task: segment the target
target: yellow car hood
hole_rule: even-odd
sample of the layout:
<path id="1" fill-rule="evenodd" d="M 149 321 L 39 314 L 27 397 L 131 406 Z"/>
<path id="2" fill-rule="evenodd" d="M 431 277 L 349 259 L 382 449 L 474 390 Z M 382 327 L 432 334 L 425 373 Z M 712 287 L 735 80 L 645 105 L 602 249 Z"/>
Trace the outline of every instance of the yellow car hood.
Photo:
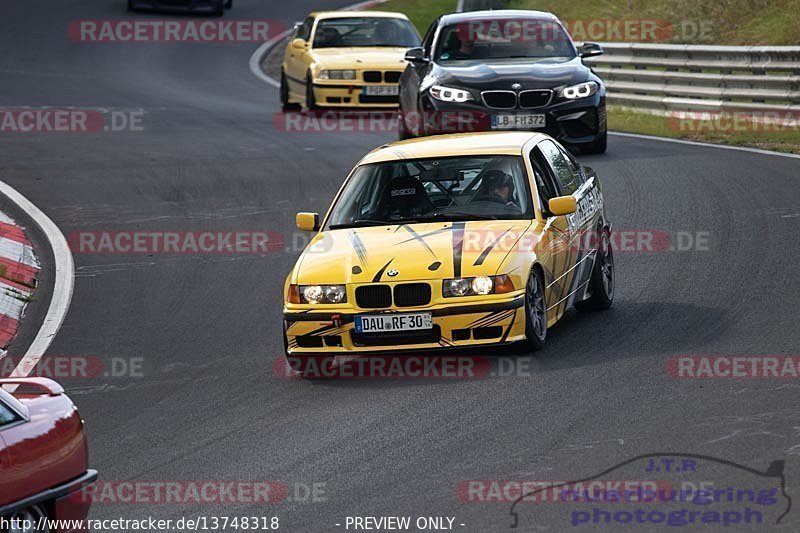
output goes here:
<path id="1" fill-rule="evenodd" d="M 318 67 L 329 69 L 334 68 L 363 70 L 364 69 L 383 69 L 402 70 L 406 65 L 405 56 L 406 48 L 384 47 L 369 48 L 365 47 L 346 47 L 344 48 L 325 48 L 313 50 L 311 54 Z"/>
<path id="2" fill-rule="evenodd" d="M 330 284 L 420 280 L 496 274 L 503 260 L 532 222 L 525 220 L 498 220 L 492 221 L 449 222 L 410 224 L 331 230 L 317 234 L 300 257 L 294 270 L 292 284 Z"/>

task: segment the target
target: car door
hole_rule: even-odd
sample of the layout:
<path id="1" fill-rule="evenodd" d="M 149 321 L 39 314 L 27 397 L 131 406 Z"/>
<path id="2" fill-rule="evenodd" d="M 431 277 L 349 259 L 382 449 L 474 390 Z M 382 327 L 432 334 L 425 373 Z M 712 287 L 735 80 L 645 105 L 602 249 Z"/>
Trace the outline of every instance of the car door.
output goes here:
<path id="1" fill-rule="evenodd" d="M 546 279 L 548 308 L 548 318 L 558 319 L 588 281 L 591 270 L 593 257 L 582 246 L 583 241 L 582 236 L 586 234 L 586 222 L 577 212 L 566 216 L 547 216 L 543 241 L 546 250 L 550 251 L 546 266 L 549 270 L 549 279 Z M 576 201 L 580 206 L 581 198 L 586 194 L 582 173 L 554 141 L 548 139 L 540 142 L 532 152 L 533 160 L 539 163 L 544 183 L 544 195 L 549 197 L 543 199 L 542 205 L 546 206 L 550 197 L 571 195 L 576 197 Z"/>
<path id="2" fill-rule="evenodd" d="M 314 21 L 314 17 L 308 17 L 295 30 L 287 45 L 284 68 L 288 83 L 289 89 L 294 95 L 305 96 L 305 90 L 306 76 L 309 65 L 309 53 L 311 46 L 311 37 Z M 305 49 L 297 49 L 292 46 L 294 39 L 304 39 L 308 44 Z"/>

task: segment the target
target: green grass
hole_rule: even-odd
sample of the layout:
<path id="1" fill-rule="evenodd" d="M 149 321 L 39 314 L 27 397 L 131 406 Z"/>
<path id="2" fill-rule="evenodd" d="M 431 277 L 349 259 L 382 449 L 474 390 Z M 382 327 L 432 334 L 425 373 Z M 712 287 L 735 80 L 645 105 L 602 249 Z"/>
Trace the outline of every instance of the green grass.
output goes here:
<path id="1" fill-rule="evenodd" d="M 374 9 L 384 11 L 394 11 L 406 14 L 412 22 L 417 28 L 421 36 L 425 36 L 424 35 L 432 21 L 441 14 L 455 12 L 457 4 L 457 0 L 389 0 L 388 2 L 378 5 Z"/>
<path id="2" fill-rule="evenodd" d="M 795 128 L 787 128 L 783 131 L 740 131 L 736 132 L 722 131 L 712 122 L 690 122 L 688 126 L 680 129 L 675 118 L 671 120 L 665 117 L 614 106 L 608 106 L 608 130 L 627 132 L 729 145 L 746 146 L 768 150 L 795 153 L 800 153 L 800 132 Z"/>
<path id="3" fill-rule="evenodd" d="M 588 21 L 596 19 L 631 20 L 662 20 L 670 22 L 672 29 L 668 42 L 683 43 L 742 45 L 797 45 L 800 41 L 800 0 L 572 0 L 568 2 L 561 0 L 509 0 L 509 8 L 532 9 L 552 12 L 565 21 Z M 406 13 L 422 34 L 439 14 L 455 11 L 457 0 L 390 0 L 375 9 Z M 704 28 L 701 35 L 694 29 Z"/>

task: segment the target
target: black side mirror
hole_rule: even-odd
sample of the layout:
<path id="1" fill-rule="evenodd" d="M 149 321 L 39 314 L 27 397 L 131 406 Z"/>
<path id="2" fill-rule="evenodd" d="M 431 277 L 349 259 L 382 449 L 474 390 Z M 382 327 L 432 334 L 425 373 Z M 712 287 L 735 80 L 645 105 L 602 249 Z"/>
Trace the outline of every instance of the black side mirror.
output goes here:
<path id="1" fill-rule="evenodd" d="M 405 60 L 412 63 L 417 64 L 422 64 L 427 63 L 431 60 L 425 56 L 425 52 L 424 48 L 420 47 L 416 47 L 408 50 L 405 55 Z"/>
<path id="2" fill-rule="evenodd" d="M 597 43 L 585 42 L 587 43 L 583 43 L 579 49 L 579 55 L 583 58 L 597 56 L 604 54 L 602 47 Z"/>

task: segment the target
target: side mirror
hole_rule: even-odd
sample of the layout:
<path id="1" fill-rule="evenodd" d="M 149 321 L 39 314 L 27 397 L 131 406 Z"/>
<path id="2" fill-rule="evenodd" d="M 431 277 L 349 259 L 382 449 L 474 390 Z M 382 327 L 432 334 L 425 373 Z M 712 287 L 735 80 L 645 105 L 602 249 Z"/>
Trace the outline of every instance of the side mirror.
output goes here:
<path id="1" fill-rule="evenodd" d="M 305 212 L 301 212 L 296 214 L 296 225 L 299 230 L 304 231 L 319 231 L 319 217 L 318 213 Z"/>
<path id="2" fill-rule="evenodd" d="M 551 214 L 555 216 L 560 216 L 574 213 L 577 209 L 577 203 L 575 197 L 571 196 L 564 196 L 551 198 L 548 203 L 548 208 Z"/>
<path id="3" fill-rule="evenodd" d="M 587 43 L 583 43 L 579 49 L 579 55 L 583 58 L 602 55 L 604 53 L 602 47 L 597 43 L 585 42 Z"/>
<path id="4" fill-rule="evenodd" d="M 424 48 L 420 47 L 416 47 L 408 50 L 405 55 L 405 60 L 412 63 L 417 64 L 424 64 L 429 62 L 429 59 L 425 56 L 425 52 Z"/>
<path id="5" fill-rule="evenodd" d="M 295 38 L 297 39 L 292 40 L 291 45 L 293 49 L 300 50 L 305 50 L 307 47 L 307 41 L 304 41 L 306 40 L 299 38 Z"/>

